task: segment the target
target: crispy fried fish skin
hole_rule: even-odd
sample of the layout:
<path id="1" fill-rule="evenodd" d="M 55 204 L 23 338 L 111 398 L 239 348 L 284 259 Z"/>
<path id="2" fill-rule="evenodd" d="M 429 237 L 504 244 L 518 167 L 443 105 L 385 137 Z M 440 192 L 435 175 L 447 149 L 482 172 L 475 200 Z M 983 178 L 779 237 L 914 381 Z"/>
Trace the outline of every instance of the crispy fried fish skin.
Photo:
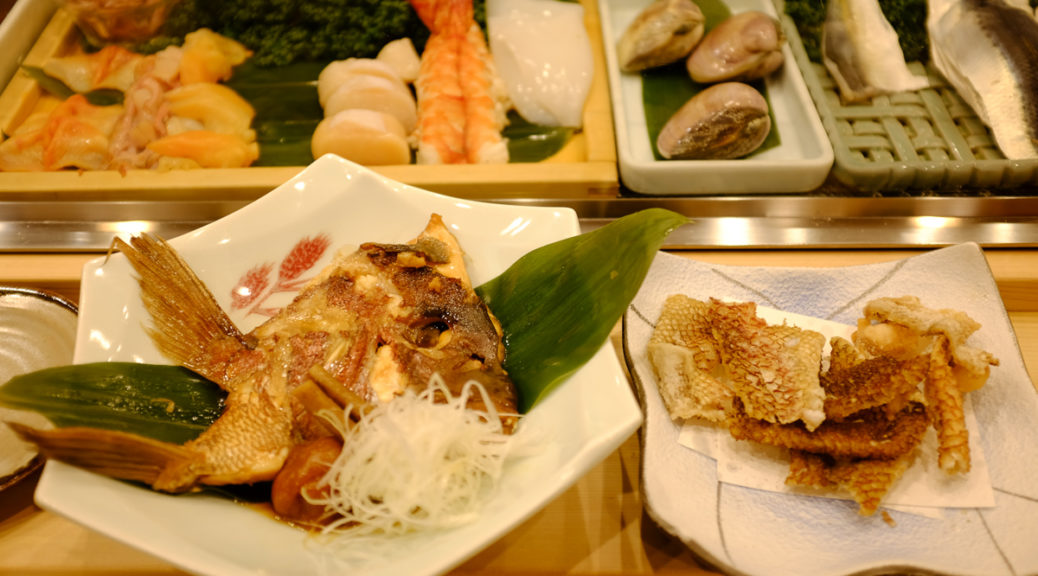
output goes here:
<path id="1" fill-rule="evenodd" d="M 998 359 L 989 352 L 967 345 L 966 340 L 982 326 L 962 311 L 947 309 L 936 310 L 925 307 L 916 296 L 904 296 L 895 298 L 878 298 L 867 303 L 864 309 L 864 316 L 859 322 L 859 328 L 853 337 L 854 342 L 875 354 L 880 352 L 896 356 L 900 355 L 890 347 L 905 347 L 913 332 L 922 345 L 927 345 L 931 342 L 926 336 L 943 335 L 948 338 L 951 357 L 959 387 L 964 393 L 980 388 L 986 381 L 990 373 L 990 367 L 999 365 Z M 897 326 L 907 328 L 901 331 Z"/>
<path id="2" fill-rule="evenodd" d="M 891 459 L 861 459 L 835 461 L 823 455 L 793 450 L 791 454 L 790 472 L 785 484 L 815 488 L 831 488 L 836 486 L 850 493 L 859 505 L 859 515 L 870 516 L 877 511 L 882 500 L 896 481 L 901 478 L 913 460 L 913 452 Z"/>
<path id="3" fill-rule="evenodd" d="M 843 420 L 860 411 L 880 406 L 891 417 L 902 409 L 924 380 L 929 368 L 929 356 L 917 356 L 907 360 L 900 361 L 888 356 L 863 358 L 847 340 L 838 337 L 832 339 L 832 352 L 830 369 L 821 375 L 821 384 L 826 393 L 825 412 L 828 419 Z"/>
<path id="4" fill-rule="evenodd" d="M 938 436 L 938 463 L 940 468 L 949 474 L 969 472 L 970 465 L 969 437 L 965 422 L 962 393 L 958 386 L 950 364 L 949 342 L 942 336 L 937 339 L 935 347 L 930 359 L 929 372 L 925 388 L 926 401 Z"/>
<path id="5" fill-rule="evenodd" d="M 816 428 L 824 419 L 824 393 L 819 382 L 819 370 L 825 337 L 820 333 L 788 325 L 769 326 L 766 321 L 756 316 L 756 303 L 727 303 L 711 299 L 713 333 L 720 345 L 722 360 L 728 371 L 729 383 L 735 396 L 740 399 L 747 414 L 752 417 L 783 424 L 802 420 L 809 430 Z"/>
<path id="6" fill-rule="evenodd" d="M 856 418 L 842 422 L 826 421 L 813 431 L 809 431 L 801 424 L 774 424 L 755 419 L 740 411 L 736 400 L 734 413 L 729 415 L 729 433 L 738 440 L 748 440 L 791 449 L 827 454 L 837 457 L 870 458 L 895 458 L 913 449 L 920 441 L 928 426 L 928 420 L 924 405 L 913 401 L 893 419 L 889 418 L 880 407 L 860 412 Z"/>
<path id="7" fill-rule="evenodd" d="M 719 352 L 715 344 L 709 318 L 710 304 L 678 294 L 667 297 L 647 348 L 647 353 L 657 377 L 660 393 L 671 419 L 686 419 L 701 418 L 709 421 L 724 422 L 726 411 L 731 402 L 731 394 L 725 384 L 718 379 L 723 375 Z"/>

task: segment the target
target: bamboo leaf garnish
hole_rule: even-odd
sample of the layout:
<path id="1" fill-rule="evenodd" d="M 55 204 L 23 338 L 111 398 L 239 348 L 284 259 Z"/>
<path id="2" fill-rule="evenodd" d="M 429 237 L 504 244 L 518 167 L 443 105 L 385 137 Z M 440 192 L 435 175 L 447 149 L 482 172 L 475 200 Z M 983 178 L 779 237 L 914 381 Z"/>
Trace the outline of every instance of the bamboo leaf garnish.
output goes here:
<path id="1" fill-rule="evenodd" d="M 526 412 L 590 359 L 601 347 L 638 290 L 656 254 L 671 231 L 689 221 L 685 216 L 664 209 L 654 208 L 628 215 L 594 231 L 555 242 L 526 254 L 500 275 L 475 289 L 502 324 L 507 353 L 504 365 L 518 389 L 520 412 Z"/>
<path id="2" fill-rule="evenodd" d="M 77 93 L 60 80 L 47 74 L 42 68 L 22 65 L 22 69 L 39 84 L 41 88 L 52 95 L 62 99 L 66 99 Z M 124 96 L 121 91 L 113 89 L 96 89 L 83 94 L 89 103 L 96 106 L 105 106 L 123 104 Z"/>

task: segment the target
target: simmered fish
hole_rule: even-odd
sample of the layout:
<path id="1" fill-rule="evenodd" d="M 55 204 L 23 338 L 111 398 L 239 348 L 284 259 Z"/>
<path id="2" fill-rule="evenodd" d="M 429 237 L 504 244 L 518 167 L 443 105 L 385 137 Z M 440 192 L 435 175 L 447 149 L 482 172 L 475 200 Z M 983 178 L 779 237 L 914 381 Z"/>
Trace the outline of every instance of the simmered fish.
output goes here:
<path id="1" fill-rule="evenodd" d="M 333 379 L 361 403 L 389 402 L 406 389 L 424 390 L 435 373 L 442 378 L 452 395 L 458 395 L 467 381 L 481 382 L 493 407 L 485 406 L 481 395 L 473 395 L 468 407 L 481 410 L 494 409 L 508 431 L 514 426 L 517 412 L 515 387 L 502 367 L 504 348 L 499 324 L 473 290 L 465 269 L 461 248 L 437 215 L 433 215 L 427 228 L 410 244 L 365 243 L 353 252 L 342 252 L 285 307 L 275 316 L 246 335 L 239 331 L 183 260 L 162 240 L 144 235 L 128 243 L 117 242 L 139 275 L 142 299 L 154 322 L 149 331 L 158 349 L 171 360 L 210 379 L 228 392 L 224 414 L 207 430 L 185 445 L 169 444 L 126 433 L 86 428 L 64 428 L 48 431 L 18 428 L 48 456 L 112 476 L 144 482 L 161 491 L 182 492 L 203 484 L 237 484 L 271 480 L 282 467 L 291 447 L 314 436 L 313 414 L 302 407 L 297 392 L 317 380 Z"/>

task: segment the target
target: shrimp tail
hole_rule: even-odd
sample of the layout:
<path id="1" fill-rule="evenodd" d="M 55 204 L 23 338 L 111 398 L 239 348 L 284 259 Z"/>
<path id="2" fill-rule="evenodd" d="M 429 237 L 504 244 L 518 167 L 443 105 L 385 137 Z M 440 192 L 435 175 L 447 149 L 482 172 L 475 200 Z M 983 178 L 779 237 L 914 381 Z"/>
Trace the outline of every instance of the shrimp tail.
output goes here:
<path id="1" fill-rule="evenodd" d="M 148 332 L 159 351 L 170 360 L 194 371 L 227 389 L 230 381 L 225 372 L 228 362 L 237 355 L 250 349 L 246 338 L 219 305 L 211 293 L 184 260 L 163 239 L 146 234 L 131 239 L 128 243 L 116 237 L 114 244 L 128 259 L 137 273 L 142 300 L 152 319 Z"/>
<path id="2" fill-rule="evenodd" d="M 175 462 L 189 460 L 195 457 L 194 452 L 185 447 L 125 432 L 84 427 L 72 427 L 44 430 L 9 421 L 8 426 L 21 438 L 36 445 L 42 455 L 49 459 L 58 460 L 97 473 L 119 479 L 154 484 L 165 469 Z"/>
<path id="3" fill-rule="evenodd" d="M 474 17 L 474 9 L 472 0 L 409 0 L 416 13 L 432 34 L 463 34 Z"/>

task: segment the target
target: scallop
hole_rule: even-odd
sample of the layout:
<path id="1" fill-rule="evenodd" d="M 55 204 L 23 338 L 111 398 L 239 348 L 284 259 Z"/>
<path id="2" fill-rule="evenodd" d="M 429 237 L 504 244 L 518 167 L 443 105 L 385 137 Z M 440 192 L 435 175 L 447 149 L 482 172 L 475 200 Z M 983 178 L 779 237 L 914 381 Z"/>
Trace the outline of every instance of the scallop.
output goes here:
<path id="1" fill-rule="evenodd" d="M 346 79 L 335 92 L 330 95 L 324 107 L 325 117 L 331 116 L 343 110 L 355 108 L 369 109 L 387 113 L 397 118 L 408 134 L 413 131 L 417 123 L 417 106 L 414 96 L 404 84 L 397 84 L 382 77 L 363 75 L 355 75 Z"/>
<path id="2" fill-rule="evenodd" d="M 366 166 L 405 164 L 410 164 L 410 150 L 404 128 L 396 118 L 387 113 L 364 109 L 347 109 L 326 118 L 319 123 L 314 132 L 311 142 L 311 150 L 314 158 L 331 153 Z"/>
<path id="3" fill-rule="evenodd" d="M 644 8 L 623 33 L 617 45 L 617 54 L 621 70 L 628 72 L 635 72 L 672 63 L 685 58 L 703 37 L 705 21 L 704 15 L 698 6 L 690 0 L 658 0 Z"/>
<path id="4" fill-rule="evenodd" d="M 748 11 L 730 16 L 708 32 L 689 57 L 686 64 L 689 73 L 693 80 L 700 83 L 712 83 L 728 81 L 748 81 L 765 77 L 780 67 L 784 60 L 782 50 L 785 38 L 777 19 L 761 11 Z"/>
<path id="5" fill-rule="evenodd" d="M 386 43 L 376 56 L 377 61 L 384 63 L 394 70 L 401 80 L 407 83 L 412 83 L 417 79 L 420 66 L 420 58 L 410 38 L 405 37 Z"/>
<path id="6" fill-rule="evenodd" d="M 385 61 L 369 58 L 350 58 L 331 62 L 321 71 L 318 77 L 318 98 L 321 106 L 325 106 L 328 100 L 346 80 L 357 75 L 375 76 L 383 78 L 388 82 L 392 83 L 402 90 L 408 90 L 397 71 Z"/>
<path id="7" fill-rule="evenodd" d="M 770 131 L 771 125 L 768 103 L 758 91 L 749 85 L 738 82 L 728 82 L 713 85 L 694 96 L 677 111 L 663 127 L 657 139 L 657 150 L 666 159 L 730 159 L 742 157 L 758 149 L 763 143 Z"/>

